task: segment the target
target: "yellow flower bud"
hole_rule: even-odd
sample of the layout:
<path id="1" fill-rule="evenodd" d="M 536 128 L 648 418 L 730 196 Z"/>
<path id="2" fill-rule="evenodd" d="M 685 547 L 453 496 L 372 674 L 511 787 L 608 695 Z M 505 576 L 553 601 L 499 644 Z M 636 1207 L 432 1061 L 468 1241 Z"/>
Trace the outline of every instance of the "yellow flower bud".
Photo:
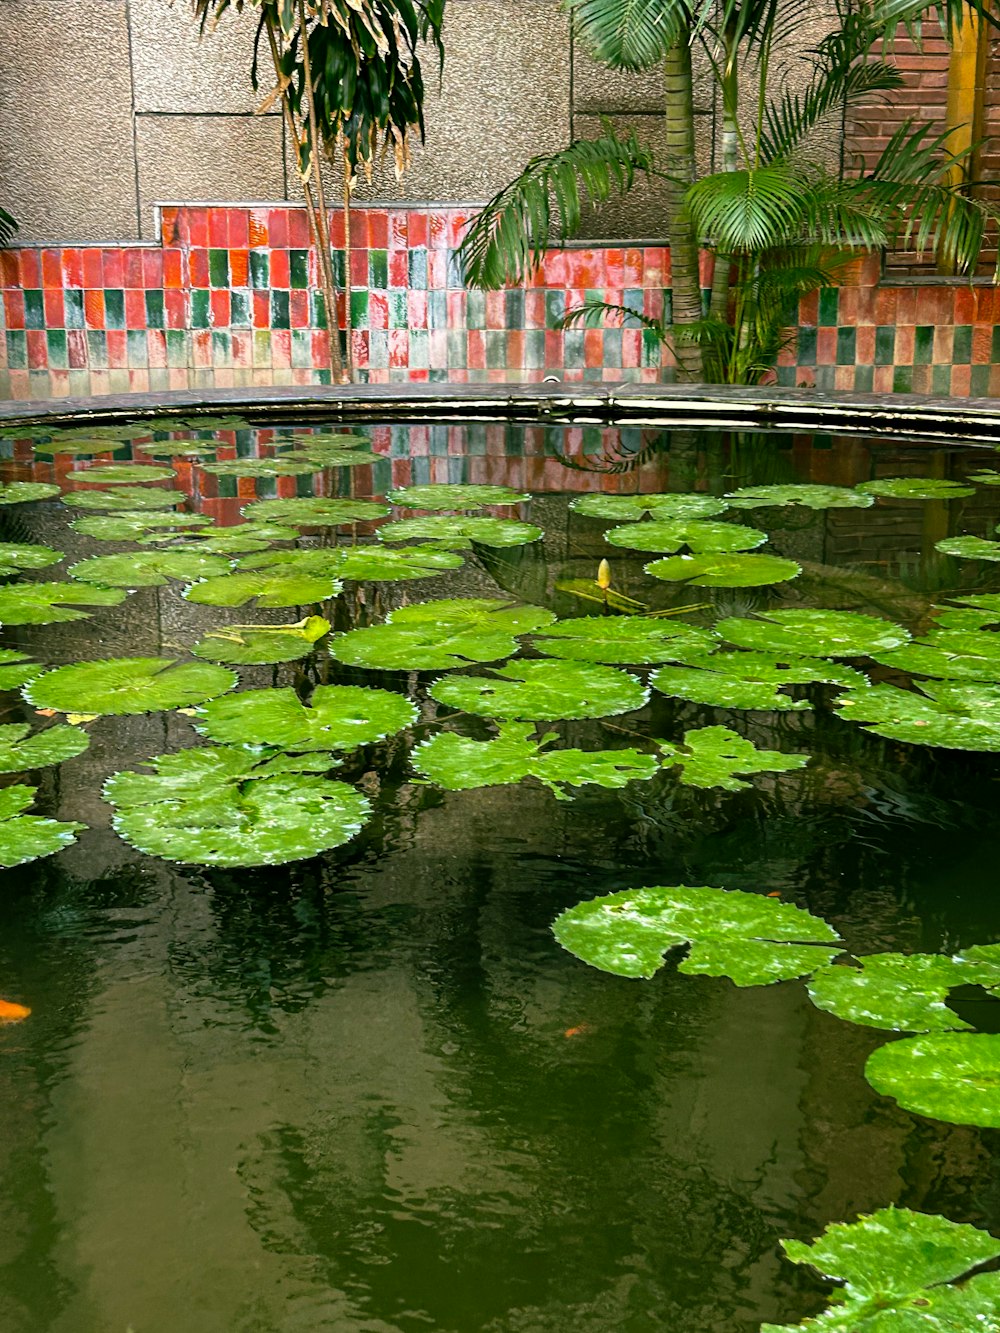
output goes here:
<path id="1" fill-rule="evenodd" d="M 612 580 L 610 566 L 607 559 L 602 559 L 598 567 L 597 580 L 598 586 L 603 590 L 610 588 Z"/>

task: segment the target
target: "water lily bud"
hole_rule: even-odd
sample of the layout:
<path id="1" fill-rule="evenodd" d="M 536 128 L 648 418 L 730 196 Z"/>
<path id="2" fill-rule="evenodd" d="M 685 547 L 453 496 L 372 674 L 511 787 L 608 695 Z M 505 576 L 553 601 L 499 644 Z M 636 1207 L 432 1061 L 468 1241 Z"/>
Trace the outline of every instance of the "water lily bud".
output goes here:
<path id="1" fill-rule="evenodd" d="M 597 580 L 598 586 L 603 590 L 610 588 L 612 582 L 610 565 L 607 559 L 602 559 L 598 567 Z"/>

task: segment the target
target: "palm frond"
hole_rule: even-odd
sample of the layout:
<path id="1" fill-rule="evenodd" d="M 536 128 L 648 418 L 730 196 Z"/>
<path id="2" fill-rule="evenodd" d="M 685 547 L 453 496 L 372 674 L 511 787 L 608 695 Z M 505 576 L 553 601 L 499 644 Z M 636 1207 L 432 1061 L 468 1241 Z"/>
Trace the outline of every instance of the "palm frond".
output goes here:
<path id="1" fill-rule="evenodd" d="M 497 289 L 509 282 L 523 282 L 537 267 L 549 245 L 568 238 L 580 225 L 584 198 L 596 204 L 631 188 L 637 171 L 651 171 L 652 155 L 640 145 L 634 133 L 622 140 L 606 124 L 603 136 L 593 140 L 577 140 L 555 153 L 531 159 L 522 174 L 495 195 L 472 221 L 458 252 L 468 283 L 479 288 Z"/>
<path id="2" fill-rule="evenodd" d="M 786 165 L 778 163 L 756 168 L 747 168 L 709 175 L 694 183 L 686 192 L 686 202 L 693 224 L 700 235 L 712 237 L 715 245 L 723 253 L 759 250 L 793 241 L 801 235 L 803 225 L 801 176 Z"/>
<path id="3" fill-rule="evenodd" d="M 910 34 L 919 38 L 922 23 L 931 14 L 949 41 L 953 39 L 971 11 L 995 28 L 1000 27 L 1000 21 L 989 0 L 931 0 L 930 5 L 924 0 L 874 0 L 872 12 L 885 34 L 890 37 L 901 23 Z"/>
<path id="4" fill-rule="evenodd" d="M 633 70 L 647 69 L 661 61 L 666 53 L 682 36 L 690 19 L 689 9 L 683 0 L 570 0 L 570 9 L 576 19 L 581 36 L 597 60 L 614 68 Z"/>
<path id="5" fill-rule="evenodd" d="M 877 94 L 891 91 L 903 85 L 903 79 L 897 68 L 884 61 L 874 59 L 860 64 L 855 53 L 843 52 L 849 58 L 843 62 L 839 51 L 834 59 L 825 59 L 821 49 L 817 54 L 818 68 L 806 89 L 800 93 L 784 91 L 778 101 L 766 107 L 761 142 L 762 158 L 768 163 L 786 157 L 800 147 L 807 135 L 831 113 L 839 113 L 845 104 L 869 104 Z"/>
<path id="6" fill-rule="evenodd" d="M 0 206 L 0 246 L 5 246 L 12 240 L 18 229 L 18 224 L 14 217 Z"/>
<path id="7" fill-rule="evenodd" d="M 654 334 L 661 341 L 665 341 L 668 335 L 667 329 L 661 321 L 629 306 L 594 299 L 590 299 L 571 309 L 554 325 L 558 329 L 564 329 L 578 324 L 588 328 L 600 328 L 610 318 L 621 324 L 631 319 Z"/>

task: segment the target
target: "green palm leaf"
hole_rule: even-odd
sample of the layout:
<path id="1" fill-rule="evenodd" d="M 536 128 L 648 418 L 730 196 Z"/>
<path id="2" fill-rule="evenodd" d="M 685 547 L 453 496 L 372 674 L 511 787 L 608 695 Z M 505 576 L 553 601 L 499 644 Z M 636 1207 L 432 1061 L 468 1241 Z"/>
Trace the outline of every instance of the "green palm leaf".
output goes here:
<path id="1" fill-rule="evenodd" d="M 580 34 L 596 59 L 614 68 L 641 70 L 657 64 L 681 36 L 689 20 L 689 11 L 681 0 L 572 0 L 571 6 Z"/>
<path id="2" fill-rule="evenodd" d="M 686 203 L 696 230 L 703 235 L 711 235 L 722 253 L 764 249 L 785 244 L 800 237 L 804 229 L 802 176 L 786 164 L 773 165 L 715 173 L 696 182 L 686 192 Z"/>

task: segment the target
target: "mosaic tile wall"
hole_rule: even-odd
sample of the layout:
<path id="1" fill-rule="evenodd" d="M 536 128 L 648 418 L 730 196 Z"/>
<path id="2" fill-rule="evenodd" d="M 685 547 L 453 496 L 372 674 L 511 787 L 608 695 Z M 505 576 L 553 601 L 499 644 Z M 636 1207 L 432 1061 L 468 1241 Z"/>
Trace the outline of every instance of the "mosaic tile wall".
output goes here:
<path id="1" fill-rule="evenodd" d="M 304 209 L 288 206 L 252 207 L 164 207 L 159 244 L 151 245 L 11 249 L 0 253 L 0 397 L 23 399 L 165 389 L 328 382 L 328 330 Z M 350 267 L 352 342 L 359 381 L 531 382 L 554 374 L 567 381 L 656 381 L 664 377 L 658 345 L 649 333 L 637 328 L 557 329 L 564 310 L 595 296 L 660 317 L 669 306 L 669 252 L 658 246 L 552 250 L 530 285 L 490 294 L 466 289 L 454 254 L 468 216 L 462 209 L 358 209 L 352 216 Z M 1000 296 L 992 287 L 879 286 L 877 258 L 854 264 L 842 286 L 803 301 L 797 330 L 776 371 L 777 383 L 833 390 L 903 391 L 986 395 L 1000 392 L 1000 337 L 993 327 Z M 342 245 L 342 214 L 332 215 L 334 245 Z"/>

